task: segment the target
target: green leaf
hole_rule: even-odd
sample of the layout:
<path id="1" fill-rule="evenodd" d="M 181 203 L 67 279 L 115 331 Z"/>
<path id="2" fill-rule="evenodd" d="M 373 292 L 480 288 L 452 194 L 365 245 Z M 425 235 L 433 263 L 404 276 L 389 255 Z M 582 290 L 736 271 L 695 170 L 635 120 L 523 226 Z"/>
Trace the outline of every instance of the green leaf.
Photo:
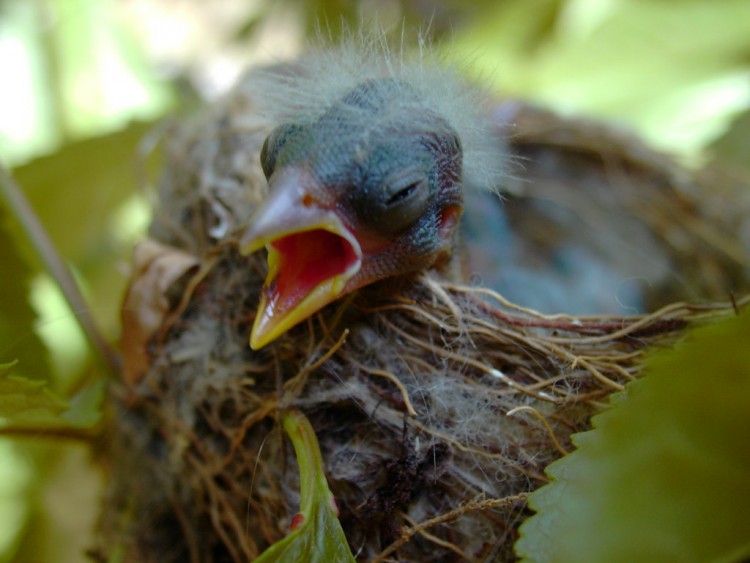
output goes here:
<path id="1" fill-rule="evenodd" d="M 61 419 L 76 427 L 83 428 L 93 428 L 101 419 L 102 413 L 101 408 L 104 400 L 107 384 L 103 378 L 97 380 L 83 388 L 74 396 L 69 401 L 70 408 L 61 415 Z"/>
<path id="2" fill-rule="evenodd" d="M 119 207 L 137 192 L 138 145 L 154 128 L 154 124 L 133 122 L 121 130 L 92 138 L 69 143 L 50 155 L 38 158 L 13 170 L 14 178 L 23 188 L 29 201 L 61 253 L 67 258 L 77 263 L 98 258 L 112 243 L 112 217 Z"/>
<path id="3" fill-rule="evenodd" d="M 44 426 L 90 428 L 95 426 L 101 418 L 101 405 L 103 401 L 106 387 L 105 381 L 97 380 L 85 387 L 68 401 L 65 400 L 50 390 L 45 381 L 10 375 L 19 361 L 0 365 L 0 418 L 12 424 L 35 425 Z"/>
<path id="4" fill-rule="evenodd" d="M 303 561 L 313 563 L 355 562 L 355 560 L 349 548 L 342 528 L 338 520 L 338 513 L 333 496 L 328 487 L 324 472 L 324 466 L 318 443 L 313 429 L 306 417 L 298 411 L 288 411 L 282 414 L 282 424 L 294 447 L 300 471 L 300 510 L 293 520 L 294 529 L 283 539 L 275 543 L 256 559 L 256 563 L 283 562 L 291 563 Z"/>
<path id="5" fill-rule="evenodd" d="M 2 353 L 0 361 L 10 358 L 19 358 L 24 373 L 40 378 L 50 375 L 46 348 L 34 330 L 37 316 L 28 299 L 32 272 L 21 256 L 15 243 L 5 228 L 0 227 L 0 263 L 2 267 L 2 275 L 0 275 L 0 294 L 2 302 L 0 309 L 0 349 Z M 6 219 L 5 209 L 0 206 L 0 223 Z"/>
<path id="6" fill-rule="evenodd" d="M 58 416 L 69 407 L 67 402 L 50 391 L 44 381 L 27 379 L 9 374 L 17 362 L 6 364 L 0 364 L 0 417 L 17 424 L 46 424 L 59 422 Z"/>
<path id="7" fill-rule="evenodd" d="M 521 526 L 521 537 L 516 546 L 518 554 L 530 561 L 580 562 L 597 561 L 737 561 L 750 557 L 750 509 L 750 351 L 750 315 L 746 315 L 697 330 L 672 350 L 653 355 L 646 377 L 628 386 L 610 410 L 594 418 L 594 430 L 575 436 L 578 450 L 547 468 L 552 482 L 531 495 L 529 505 L 538 512 Z"/>
<path id="8" fill-rule="evenodd" d="M 138 169 L 142 165 L 144 173 L 150 173 L 159 163 L 159 151 L 146 162 L 139 160 L 138 146 L 154 129 L 154 123 L 133 122 L 121 130 L 65 145 L 52 154 L 34 160 L 13 170 L 14 177 L 24 191 L 35 212 L 61 255 L 76 267 L 76 271 L 87 283 L 86 297 L 99 323 L 107 334 L 115 334 L 119 321 L 119 309 L 112 304 L 118 303 L 125 285 L 125 278 L 117 268 L 120 263 L 129 262 L 132 243 L 142 236 L 144 232 L 133 232 L 132 226 L 123 224 L 123 213 L 132 207 L 138 196 Z M 30 265 L 35 263 L 36 255 L 18 226 L 8 223 L 13 236 Z"/>

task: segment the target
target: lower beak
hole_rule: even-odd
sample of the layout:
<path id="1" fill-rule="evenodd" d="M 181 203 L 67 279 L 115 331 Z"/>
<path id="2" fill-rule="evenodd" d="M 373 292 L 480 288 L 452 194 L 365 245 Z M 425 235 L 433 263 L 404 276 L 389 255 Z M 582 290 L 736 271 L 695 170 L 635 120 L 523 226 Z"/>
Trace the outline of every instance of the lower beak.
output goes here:
<path id="1" fill-rule="evenodd" d="M 343 294 L 348 281 L 361 269 L 362 251 L 356 238 L 335 213 L 316 204 L 304 187 L 300 173 L 292 170 L 275 179 L 270 196 L 252 218 L 240 241 L 240 252 L 249 254 L 265 246 L 268 251 L 268 273 L 262 291 L 258 310 L 250 337 L 250 346 L 256 350 L 266 345 Z"/>

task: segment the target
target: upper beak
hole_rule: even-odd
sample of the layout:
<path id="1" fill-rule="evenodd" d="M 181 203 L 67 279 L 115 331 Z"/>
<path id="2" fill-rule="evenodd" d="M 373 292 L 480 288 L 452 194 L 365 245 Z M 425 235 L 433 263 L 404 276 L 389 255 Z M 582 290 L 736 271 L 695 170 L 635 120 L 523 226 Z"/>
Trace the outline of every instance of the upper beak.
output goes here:
<path id="1" fill-rule="evenodd" d="M 250 337 L 250 346 L 257 350 L 277 338 L 288 330 L 343 294 L 347 282 L 359 271 L 362 261 L 362 250 L 357 239 L 332 209 L 327 208 L 315 198 L 311 178 L 298 169 L 280 170 L 273 178 L 269 197 L 251 218 L 249 225 L 240 238 L 240 252 L 250 254 L 265 246 L 268 251 L 268 274 L 262 290 L 258 310 Z"/>

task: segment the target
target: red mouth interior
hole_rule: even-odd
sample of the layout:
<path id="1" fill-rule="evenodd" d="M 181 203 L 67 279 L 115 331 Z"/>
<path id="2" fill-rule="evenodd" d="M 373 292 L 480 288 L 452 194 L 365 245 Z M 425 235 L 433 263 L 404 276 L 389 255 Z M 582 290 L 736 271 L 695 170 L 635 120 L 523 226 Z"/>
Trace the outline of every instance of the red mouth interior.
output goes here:
<path id="1" fill-rule="evenodd" d="M 276 279 L 272 281 L 268 289 L 268 301 L 274 303 L 276 309 L 285 311 L 297 305 L 319 284 L 332 277 L 343 273 L 356 263 L 358 258 L 352 245 L 344 238 L 327 230 L 315 229 L 285 236 L 272 242 L 272 246 L 279 252 L 278 273 Z"/>

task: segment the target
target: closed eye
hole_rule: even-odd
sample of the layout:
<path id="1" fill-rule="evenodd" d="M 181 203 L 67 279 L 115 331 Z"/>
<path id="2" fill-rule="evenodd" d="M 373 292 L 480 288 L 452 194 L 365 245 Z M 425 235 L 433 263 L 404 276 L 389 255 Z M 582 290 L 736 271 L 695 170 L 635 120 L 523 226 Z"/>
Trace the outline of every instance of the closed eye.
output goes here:
<path id="1" fill-rule="evenodd" d="M 411 183 L 391 196 L 386 202 L 386 206 L 390 207 L 403 201 L 411 196 L 414 192 L 420 188 L 423 183 L 423 180 L 419 180 Z"/>

